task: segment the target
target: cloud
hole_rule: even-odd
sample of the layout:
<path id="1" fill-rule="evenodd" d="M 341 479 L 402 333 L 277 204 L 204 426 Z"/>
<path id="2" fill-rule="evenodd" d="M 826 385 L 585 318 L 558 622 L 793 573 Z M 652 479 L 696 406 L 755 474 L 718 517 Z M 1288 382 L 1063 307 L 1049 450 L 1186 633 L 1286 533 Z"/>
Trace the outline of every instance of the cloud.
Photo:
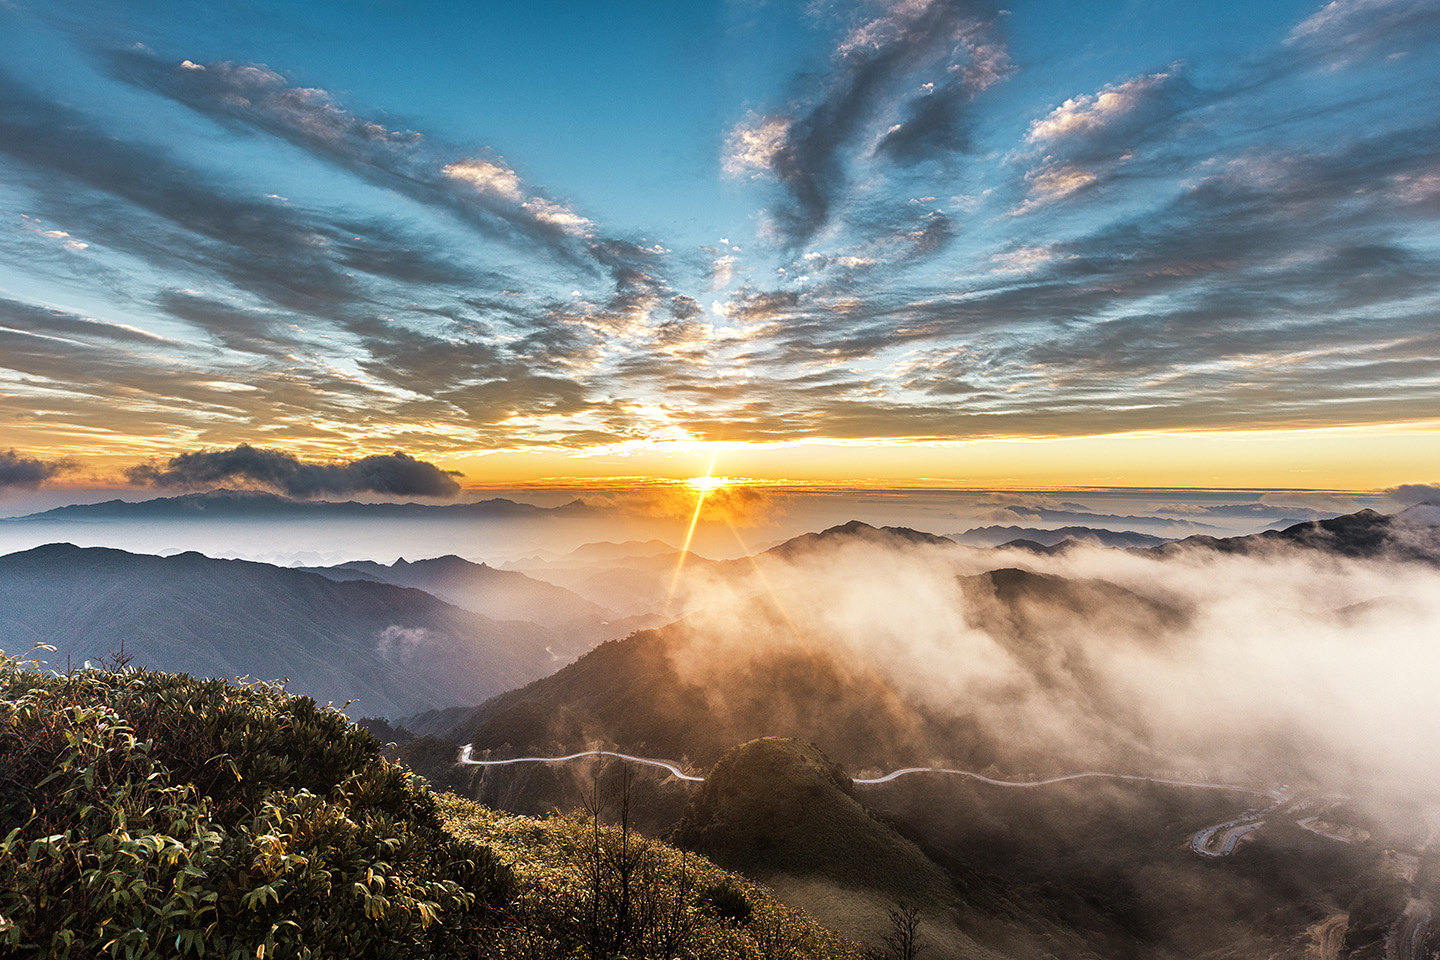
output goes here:
<path id="1" fill-rule="evenodd" d="M 694 489 L 684 483 L 661 483 L 637 488 L 587 492 L 583 499 L 588 506 L 616 515 L 688 521 L 699 507 L 701 521 L 746 527 L 757 526 L 772 520 L 782 510 L 780 498 L 761 487 L 737 483 L 715 488 L 702 498 Z"/>
<path id="2" fill-rule="evenodd" d="M 436 636 L 424 627 L 409 627 L 393 624 L 388 626 L 377 635 L 376 653 L 383 659 L 402 664 L 410 663 L 424 648 L 436 646 Z"/>
<path id="3" fill-rule="evenodd" d="M 445 157 L 446 148 L 411 130 L 399 129 L 381 118 L 363 116 L 342 106 L 327 90 L 295 86 L 268 66 L 220 61 L 188 68 L 141 49 L 111 50 L 106 59 L 112 74 L 122 81 L 169 98 L 215 120 L 279 138 L 375 184 L 448 211 L 488 236 L 511 241 L 522 240 L 568 263 L 590 269 L 608 269 L 611 265 L 602 243 L 592 243 L 594 225 L 563 202 L 526 188 L 519 173 L 499 157 Z"/>
<path id="4" fill-rule="evenodd" d="M 684 679 L 708 690 L 727 688 L 717 678 L 770 666 L 784 654 L 884 677 L 900 699 L 961 720 L 963 731 L 877 749 L 924 752 L 908 761 L 892 752 L 873 761 L 981 768 L 990 763 L 1013 775 L 1103 769 L 1131 772 L 1184 771 L 1211 779 L 1412 800 L 1435 784 L 1440 765 L 1424 747 L 1440 734 L 1432 687 L 1440 656 L 1432 635 L 1440 607 L 1440 571 L 1426 564 L 1352 559 L 1296 549 L 1229 555 L 1203 550 L 1161 557 L 1144 552 L 1080 548 L 1054 557 L 929 546 L 902 547 L 839 537 L 788 558 L 761 557 L 754 567 L 687 569 L 677 592 L 687 611 L 670 656 Z M 819 716 L 810 729 L 853 745 L 856 730 L 826 731 Z M 717 699 L 710 710 L 720 723 L 733 705 Z"/>
<path id="5" fill-rule="evenodd" d="M 483 193 L 491 193 L 515 202 L 523 202 L 524 197 L 519 176 L 513 169 L 498 163 L 482 159 L 465 159 L 443 166 L 442 173 L 453 179 L 466 181 Z"/>
<path id="6" fill-rule="evenodd" d="M 61 472 L 74 466 L 69 460 L 49 461 L 23 456 L 13 449 L 0 451 L 0 490 L 11 488 L 34 488 L 39 486 Z"/>
<path id="7" fill-rule="evenodd" d="M 1191 85 L 1183 72 L 1183 65 L 1175 64 L 1166 71 L 1135 77 L 1093 93 L 1074 96 L 1030 124 L 1025 141 L 1044 153 L 1039 163 L 1024 174 L 1031 198 L 1020 212 L 1085 191 L 1119 175 L 1120 168 L 1134 157 L 1136 151 L 1158 136 L 1175 137 L 1172 123 L 1176 117 L 1208 100 Z"/>
<path id="8" fill-rule="evenodd" d="M 1405 505 L 1412 505 L 1424 502 L 1440 503 L 1440 484 L 1404 484 L 1384 490 L 1385 495 L 1391 499 Z"/>
<path id="9" fill-rule="evenodd" d="M 343 463 L 303 462 L 292 454 L 242 444 L 230 450 L 185 452 L 172 458 L 163 466 L 144 464 L 127 469 L 126 475 L 131 484 L 160 487 L 214 487 L 235 481 L 267 487 L 290 496 L 306 498 L 328 495 L 348 495 L 367 493 L 391 496 L 452 497 L 461 491 L 454 474 L 400 452 L 386 455 L 374 455 Z"/>
<path id="10" fill-rule="evenodd" d="M 809 95 L 798 98 L 778 112 L 751 116 L 731 131 L 722 165 L 730 176 L 765 175 L 775 178 L 788 193 L 788 201 L 774 212 L 780 232 L 791 244 L 805 241 L 828 222 L 849 181 L 851 164 L 867 155 L 903 166 L 970 148 L 968 101 L 1004 76 L 1008 68 L 1003 46 L 993 38 L 993 15 L 976 4 L 954 0 L 906 0 L 855 26 L 838 45 L 829 68 Z"/>
<path id="11" fill-rule="evenodd" d="M 1401 53 L 1440 39 L 1440 4 L 1432 0 L 1332 0 L 1295 27 L 1286 38 L 1287 43 L 1313 56 L 1317 52 L 1330 57 L 1333 64 L 1344 64 L 1362 57 Z"/>

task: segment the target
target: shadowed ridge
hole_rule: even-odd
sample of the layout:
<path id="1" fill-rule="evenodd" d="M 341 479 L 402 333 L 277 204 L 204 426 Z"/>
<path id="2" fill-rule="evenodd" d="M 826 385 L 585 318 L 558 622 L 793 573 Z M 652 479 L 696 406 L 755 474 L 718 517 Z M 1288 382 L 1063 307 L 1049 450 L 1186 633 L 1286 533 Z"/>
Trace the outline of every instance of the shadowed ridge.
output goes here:
<path id="1" fill-rule="evenodd" d="M 924 545 L 954 547 L 956 542 L 948 538 L 910 528 L 889 526 L 875 527 L 860 520 L 853 520 L 846 523 L 830 527 L 818 533 L 808 533 L 797 536 L 765 551 L 760 556 L 788 558 L 819 547 L 854 541 L 896 546 L 911 545 Z"/>
<path id="2" fill-rule="evenodd" d="M 1167 556 L 1199 548 L 1228 553 L 1247 553 L 1277 546 L 1290 546 L 1360 559 L 1383 557 L 1398 560 L 1418 561 L 1440 565 L 1440 514 L 1417 508 L 1429 505 L 1419 504 L 1393 516 L 1368 509 L 1328 519 L 1303 521 L 1279 530 L 1270 530 L 1246 536 L 1222 538 L 1204 536 L 1190 537 L 1154 548 L 1154 553 Z"/>
<path id="3" fill-rule="evenodd" d="M 820 876 L 851 887 L 884 890 L 917 902 L 935 900 L 935 892 L 949 886 L 943 873 L 911 843 L 872 815 L 853 797 L 851 778 L 812 743 L 765 736 L 734 747 L 715 764 L 702 786 L 694 793 L 677 833 L 680 841 L 730 868 L 761 877 L 779 873 L 800 877 Z"/>

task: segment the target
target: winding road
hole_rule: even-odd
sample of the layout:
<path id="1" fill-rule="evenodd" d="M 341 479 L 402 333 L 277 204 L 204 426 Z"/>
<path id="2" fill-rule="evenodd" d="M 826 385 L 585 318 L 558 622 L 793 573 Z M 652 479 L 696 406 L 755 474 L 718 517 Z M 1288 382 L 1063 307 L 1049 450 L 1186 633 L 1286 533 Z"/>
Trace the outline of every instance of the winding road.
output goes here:
<path id="1" fill-rule="evenodd" d="M 966 777 L 989 785 L 1008 788 L 1037 788 L 1064 782 L 1085 779 L 1103 779 L 1142 782 L 1202 789 L 1214 789 L 1282 799 L 1283 795 L 1275 791 L 1230 784 L 1172 779 L 1095 771 L 1085 771 L 1039 780 L 1005 780 L 993 778 L 974 771 L 950 768 L 926 767 L 906 767 L 872 778 L 852 778 L 854 784 L 869 785 L 886 783 L 907 775 L 932 773 Z M 706 778 L 685 773 L 675 762 L 606 750 L 589 750 L 562 756 L 546 757 L 531 756 L 494 760 L 478 760 L 473 758 L 473 745 L 467 744 L 461 749 L 458 760 L 459 764 L 479 766 L 499 766 L 526 763 L 560 763 L 592 756 L 606 756 L 665 769 L 678 779 L 690 782 L 703 782 Z"/>
<path id="2" fill-rule="evenodd" d="M 855 778 L 852 782 L 859 784 L 878 784 L 892 781 L 902 776 L 921 773 L 936 773 L 960 776 L 995 786 L 1015 788 L 1036 788 L 1063 782 L 1090 778 L 1142 782 L 1205 789 L 1212 789 L 1275 797 L 1275 792 L 1237 785 L 1199 781 L 1192 781 L 1094 771 L 1084 771 L 1046 779 L 1017 781 L 996 779 L 971 771 L 948 768 L 920 767 L 909 767 L 896 770 L 875 778 Z"/>
<path id="3" fill-rule="evenodd" d="M 606 756 L 663 768 L 667 770 L 678 779 L 691 782 L 704 782 L 704 777 L 687 774 L 672 762 L 605 750 L 584 751 L 564 756 L 550 757 L 524 757 L 495 760 L 477 760 L 472 758 L 473 745 L 467 744 L 461 749 L 458 762 L 463 765 L 486 766 L 500 766 L 524 763 L 544 763 L 549 764 L 565 762 L 591 756 Z"/>
<path id="4" fill-rule="evenodd" d="M 1085 771 L 1037 780 L 1002 780 L 964 769 L 932 767 L 905 767 L 873 778 L 854 778 L 852 782 L 859 785 L 884 784 L 904 776 L 929 773 L 963 777 L 1001 788 L 1032 789 L 1086 778 L 1148 783 L 1197 789 L 1216 790 L 1265 797 L 1273 801 L 1266 807 L 1249 811 L 1231 820 L 1201 829 L 1192 836 L 1190 846 L 1195 853 L 1205 857 L 1216 858 L 1230 856 L 1245 836 L 1265 826 L 1267 817 L 1291 801 L 1294 795 L 1284 788 L 1259 789 L 1236 784 L 1166 778 L 1096 771 Z M 661 768 L 679 780 L 693 783 L 704 782 L 706 777 L 685 773 L 676 762 L 607 750 L 588 750 L 561 756 L 531 756 L 491 760 L 473 759 L 473 744 L 461 748 L 457 762 L 464 765 L 494 767 L 530 763 L 556 764 L 589 757 L 609 757 Z M 1313 826 L 1314 816 L 1297 822 L 1306 829 L 1339 842 L 1351 842 L 1345 838 L 1318 830 Z M 1302 801 L 1293 808 L 1304 810 L 1315 801 Z"/>

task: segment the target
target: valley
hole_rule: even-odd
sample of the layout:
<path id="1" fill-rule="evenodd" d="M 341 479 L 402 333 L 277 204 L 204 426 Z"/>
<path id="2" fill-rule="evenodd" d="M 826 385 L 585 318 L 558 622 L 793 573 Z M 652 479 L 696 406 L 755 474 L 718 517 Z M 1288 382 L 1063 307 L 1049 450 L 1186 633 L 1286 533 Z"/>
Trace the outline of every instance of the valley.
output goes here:
<path id="1" fill-rule="evenodd" d="M 717 561 L 681 553 L 661 540 L 598 544 L 514 562 L 441 557 L 285 567 L 185 553 L 164 557 L 56 544 L 0 558 L 0 627 L 20 643 L 45 641 L 49 663 L 101 657 L 121 642 L 132 665 L 212 676 L 289 677 L 289 690 L 342 704 L 435 786 L 513 814 L 620 809 L 644 835 L 669 838 L 759 882 L 835 931 L 875 949 L 899 904 L 912 906 L 928 955 L 1036 960 L 1246 957 L 1428 958 L 1438 946 L 1431 919 L 1440 860 L 1434 825 L 1436 782 L 1411 750 L 1378 751 L 1366 734 L 1404 720 L 1428 731 L 1436 718 L 1411 712 L 1408 685 L 1386 702 L 1364 700 L 1380 646 L 1398 644 L 1425 663 L 1435 654 L 1412 644 L 1434 617 L 1436 550 L 1405 515 L 1360 514 L 1246 538 L 1090 543 L 1069 539 L 1038 552 L 1023 542 L 979 547 L 901 527 L 850 522 L 792 538 L 748 556 Z M 1355 696 L 1332 684 L 1334 673 L 1294 674 L 1295 662 L 1347 665 Z M 1337 725 L 1315 699 L 1368 707 Z"/>

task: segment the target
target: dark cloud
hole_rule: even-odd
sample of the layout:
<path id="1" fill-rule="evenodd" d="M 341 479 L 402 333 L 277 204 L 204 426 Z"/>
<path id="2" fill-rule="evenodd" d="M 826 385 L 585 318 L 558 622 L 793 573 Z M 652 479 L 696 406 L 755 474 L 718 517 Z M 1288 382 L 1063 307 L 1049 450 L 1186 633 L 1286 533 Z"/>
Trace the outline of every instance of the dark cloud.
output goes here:
<path id="1" fill-rule="evenodd" d="M 1219 93 L 1197 89 L 1185 74 L 1185 65 L 1176 63 L 1165 70 L 1107 86 L 1096 93 L 1073 97 L 1031 124 L 1027 138 L 1041 158 L 1024 176 L 1030 196 L 1024 209 L 1088 193 L 1131 172 L 1127 168 L 1145 148 L 1151 148 L 1157 140 L 1173 142 L 1186 136 L 1179 121 L 1185 114 L 1229 97 L 1230 91 Z"/>
<path id="2" fill-rule="evenodd" d="M 162 147 L 126 141 L 99 127 L 74 109 L 42 98 L 0 70 L 0 151 L 30 168 L 20 182 L 31 188 L 45 216 L 85 235 L 94 245 L 129 253 L 161 269 L 210 273 L 277 305 L 323 317 L 336 317 L 346 306 L 367 301 L 372 294 L 357 272 L 377 280 L 406 283 L 472 280 L 432 243 L 386 225 L 345 218 L 334 220 L 271 197 L 255 196 L 184 166 Z"/>
<path id="3" fill-rule="evenodd" d="M 875 152 L 902 166 L 911 166 L 928 159 L 968 152 L 972 149 L 972 119 L 969 108 L 970 94 L 963 83 L 951 82 L 925 92 L 906 105 L 904 118 L 889 129 L 877 146 Z"/>
<path id="4" fill-rule="evenodd" d="M 489 179 L 467 178 L 459 167 L 448 177 L 420 133 L 392 127 L 387 118 L 365 118 L 342 107 L 325 90 L 293 86 L 282 75 L 263 65 L 220 61 L 202 64 L 163 59 L 147 50 L 126 49 L 107 52 L 106 59 L 113 77 L 168 98 L 238 129 L 256 130 L 283 140 L 380 185 L 427 203 L 442 204 L 467 222 L 497 237 L 525 237 L 573 259 L 578 248 L 553 209 L 527 206 L 514 173 L 493 159 L 478 161 L 494 172 Z"/>
<path id="5" fill-rule="evenodd" d="M 1002 46 L 991 37 L 992 11 L 968 0 L 929 0 L 923 3 L 902 5 L 858 25 L 845 37 L 815 92 L 790 104 L 785 111 L 759 119 L 735 132 L 726 166 L 734 172 L 760 168 L 772 174 L 789 193 L 789 202 L 775 211 L 782 232 L 793 244 L 805 241 L 830 220 L 835 203 L 849 182 L 849 168 L 859 143 L 871 134 L 876 123 L 888 124 L 873 155 L 907 166 L 949 151 L 969 148 L 968 100 L 1008 71 Z M 909 94 L 918 86 L 923 92 L 916 97 Z"/>
<path id="6" fill-rule="evenodd" d="M 267 487 L 290 496 L 305 498 L 366 493 L 395 496 L 452 497 L 461 491 L 454 474 L 401 452 L 369 456 L 346 463 L 319 463 L 302 461 L 290 454 L 243 444 L 229 450 L 187 452 L 173 457 L 163 466 L 144 464 L 127 469 L 126 476 L 131 483 L 143 486 L 208 488 L 238 482 Z"/>
<path id="7" fill-rule="evenodd" d="M 1365 2 L 1335 0 L 1324 5 L 1314 14 L 1296 26 L 1286 40 L 1300 56 L 1308 59 L 1320 56 L 1346 62 L 1361 58 L 1404 55 L 1422 46 L 1440 41 L 1440 3 L 1435 0 L 1372 0 Z"/>
<path id="8" fill-rule="evenodd" d="M 1424 502 L 1440 503 L 1440 484 L 1405 484 L 1384 490 L 1385 495 L 1398 502 L 1407 505 L 1412 505 Z"/>
<path id="9" fill-rule="evenodd" d="M 450 213 L 487 236 L 510 242 L 521 241 L 575 267 L 610 274 L 617 285 L 612 311 L 623 313 L 632 308 L 633 273 L 652 270 L 659 255 L 626 240 L 596 236 L 592 224 L 568 205 L 526 185 L 516 170 L 487 150 L 472 157 L 455 148 L 432 143 L 420 133 L 399 127 L 383 116 L 367 117 L 343 107 L 326 90 L 296 86 L 266 65 L 219 62 L 200 64 L 163 59 L 148 51 L 129 49 L 106 52 L 104 57 L 113 77 L 174 100 L 199 113 L 233 127 L 278 138 L 376 185 Z M 374 244 L 346 250 L 342 262 L 370 272 L 385 271 L 423 282 L 430 271 L 443 283 L 453 279 L 449 264 L 437 264 L 432 257 L 407 257 L 404 246 Z"/>
<path id="10" fill-rule="evenodd" d="M 23 456 L 13 449 L 0 451 L 0 490 L 14 487 L 25 488 L 37 487 L 72 465 L 69 460 L 49 461 Z"/>
<path id="11" fill-rule="evenodd" d="M 133 327 L 113 324 L 52 308 L 0 297 L 0 325 L 17 331 L 52 337 L 107 341 L 134 347 L 159 347 L 170 343 L 163 338 Z"/>
<path id="12" fill-rule="evenodd" d="M 221 302 L 187 291 L 162 291 L 156 300 L 156 306 L 168 314 L 196 326 L 210 335 L 225 349 L 275 358 L 287 358 L 303 347 L 303 340 L 294 324 L 285 315 L 270 311 L 261 311 Z"/>

